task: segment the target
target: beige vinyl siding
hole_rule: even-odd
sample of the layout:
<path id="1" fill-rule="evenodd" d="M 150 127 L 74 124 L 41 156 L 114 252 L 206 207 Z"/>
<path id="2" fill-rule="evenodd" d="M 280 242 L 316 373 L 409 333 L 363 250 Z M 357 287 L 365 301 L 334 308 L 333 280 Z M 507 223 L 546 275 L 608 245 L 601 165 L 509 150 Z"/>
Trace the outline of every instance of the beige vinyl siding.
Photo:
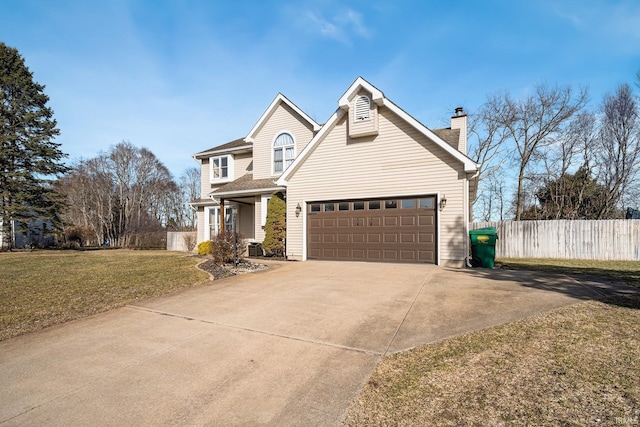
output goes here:
<path id="1" fill-rule="evenodd" d="M 252 153 L 243 153 L 234 155 L 234 180 L 239 178 L 246 174 L 251 172 L 252 166 Z"/>
<path id="2" fill-rule="evenodd" d="M 296 156 L 299 154 L 313 137 L 313 129 L 311 125 L 288 106 L 286 104 L 280 103 L 273 113 L 255 135 L 253 145 L 253 168 L 254 179 L 266 179 L 280 174 L 272 174 L 272 155 L 273 143 L 276 136 L 283 131 L 289 131 L 295 139 L 295 152 Z"/>
<path id="3" fill-rule="evenodd" d="M 333 200 L 359 198 L 432 194 L 446 195 L 447 206 L 438 216 L 439 258 L 443 264 L 462 261 L 465 256 L 464 185 L 465 175 L 462 164 L 441 148 L 386 108 L 379 106 L 379 135 L 352 139 L 347 137 L 346 113 L 339 120 L 289 180 L 287 192 L 287 255 L 294 259 L 301 259 L 303 251 L 303 236 L 305 232 L 302 215 L 296 219 L 295 212 L 296 204 L 319 200 Z"/>
<path id="4" fill-rule="evenodd" d="M 209 158 L 204 158 L 206 159 L 201 159 L 201 198 L 207 198 L 209 193 L 211 192 L 210 175 Z"/>
<path id="5" fill-rule="evenodd" d="M 264 239 L 264 230 L 261 223 L 262 219 L 261 213 L 263 208 L 262 203 L 262 199 L 260 195 L 255 197 L 254 219 L 255 229 L 255 233 L 254 237 L 256 242 L 262 242 Z"/>
<path id="6" fill-rule="evenodd" d="M 254 236 L 254 212 L 253 206 L 240 204 L 238 206 L 238 214 L 239 220 L 238 227 L 238 231 L 243 238 L 253 240 Z"/>
<path id="7" fill-rule="evenodd" d="M 199 206 L 197 212 L 197 242 L 199 243 L 203 241 L 204 241 L 205 219 L 205 208 L 201 206 Z"/>

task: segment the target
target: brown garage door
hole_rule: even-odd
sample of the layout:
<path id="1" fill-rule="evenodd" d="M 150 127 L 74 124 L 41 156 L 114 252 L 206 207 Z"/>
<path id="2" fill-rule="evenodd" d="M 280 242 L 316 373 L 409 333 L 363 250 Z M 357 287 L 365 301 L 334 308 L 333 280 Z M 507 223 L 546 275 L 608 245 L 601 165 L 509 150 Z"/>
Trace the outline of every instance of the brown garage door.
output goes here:
<path id="1" fill-rule="evenodd" d="M 307 246 L 309 259 L 393 262 L 435 263 L 436 257 L 435 196 L 422 196 L 407 198 L 393 198 L 307 203 Z"/>

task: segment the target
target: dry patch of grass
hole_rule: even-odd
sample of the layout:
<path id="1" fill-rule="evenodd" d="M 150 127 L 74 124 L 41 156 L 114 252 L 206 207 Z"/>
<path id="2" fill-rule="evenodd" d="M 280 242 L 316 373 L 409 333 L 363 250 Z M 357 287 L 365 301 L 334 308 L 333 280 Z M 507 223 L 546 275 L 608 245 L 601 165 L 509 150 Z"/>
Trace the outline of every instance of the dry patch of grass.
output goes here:
<path id="1" fill-rule="evenodd" d="M 609 261 L 587 260 L 544 259 L 543 259 L 501 259 L 496 262 L 496 267 L 506 267 L 516 269 L 539 271 L 566 274 L 584 274 L 596 276 L 606 276 L 621 280 L 632 286 L 640 287 L 640 261 Z"/>
<path id="2" fill-rule="evenodd" d="M 352 426 L 374 425 L 403 426 L 465 426 L 557 425 L 572 426 L 597 425 L 627 425 L 640 422 L 640 314 L 640 297 L 606 302 L 590 301 L 498 327 L 466 335 L 386 357 L 373 374 L 360 397 L 353 405 L 344 425 Z"/>
<path id="3" fill-rule="evenodd" d="M 157 296 L 192 286 L 207 279 L 209 275 L 193 267 L 201 260 L 180 253 L 159 251 L 110 250 L 106 251 L 51 251 L 8 253 L 0 253 L 0 340 L 118 307 L 138 300 Z"/>

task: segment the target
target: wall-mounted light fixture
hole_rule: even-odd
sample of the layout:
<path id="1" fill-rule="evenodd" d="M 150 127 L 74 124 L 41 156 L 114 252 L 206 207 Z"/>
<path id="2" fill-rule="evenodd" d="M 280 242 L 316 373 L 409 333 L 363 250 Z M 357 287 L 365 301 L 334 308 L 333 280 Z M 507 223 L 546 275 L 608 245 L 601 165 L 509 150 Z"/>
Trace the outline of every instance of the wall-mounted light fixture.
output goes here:
<path id="1" fill-rule="evenodd" d="M 299 217 L 301 213 L 302 209 L 301 205 L 300 204 L 299 202 L 296 207 L 295 212 L 296 217 Z"/>
<path id="2" fill-rule="evenodd" d="M 440 210 L 441 211 L 445 208 L 447 201 L 446 197 L 444 194 L 440 200 L 439 204 Z"/>

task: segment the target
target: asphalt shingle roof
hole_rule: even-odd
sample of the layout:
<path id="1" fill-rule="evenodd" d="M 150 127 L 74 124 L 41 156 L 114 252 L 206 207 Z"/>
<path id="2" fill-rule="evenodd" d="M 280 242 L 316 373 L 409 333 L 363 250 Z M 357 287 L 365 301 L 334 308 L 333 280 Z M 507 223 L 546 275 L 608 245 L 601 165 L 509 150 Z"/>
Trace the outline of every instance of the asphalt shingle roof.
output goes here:
<path id="1" fill-rule="evenodd" d="M 193 155 L 197 157 L 201 155 L 204 155 L 213 151 L 221 151 L 228 150 L 239 147 L 244 146 L 249 146 L 253 144 L 245 141 L 243 137 L 230 142 L 210 148 Z"/>
<path id="2" fill-rule="evenodd" d="M 275 180 L 270 178 L 266 179 L 261 179 L 253 180 L 253 174 L 246 174 L 241 177 L 227 184 L 226 184 L 211 192 L 210 195 L 215 196 L 220 193 L 244 192 L 254 190 L 257 192 L 260 190 L 269 189 L 278 187 L 275 182 Z"/>
<path id="3" fill-rule="evenodd" d="M 443 128 L 441 129 L 432 129 L 433 133 L 434 133 L 454 148 L 458 149 L 458 146 L 460 131 L 459 129 Z"/>

